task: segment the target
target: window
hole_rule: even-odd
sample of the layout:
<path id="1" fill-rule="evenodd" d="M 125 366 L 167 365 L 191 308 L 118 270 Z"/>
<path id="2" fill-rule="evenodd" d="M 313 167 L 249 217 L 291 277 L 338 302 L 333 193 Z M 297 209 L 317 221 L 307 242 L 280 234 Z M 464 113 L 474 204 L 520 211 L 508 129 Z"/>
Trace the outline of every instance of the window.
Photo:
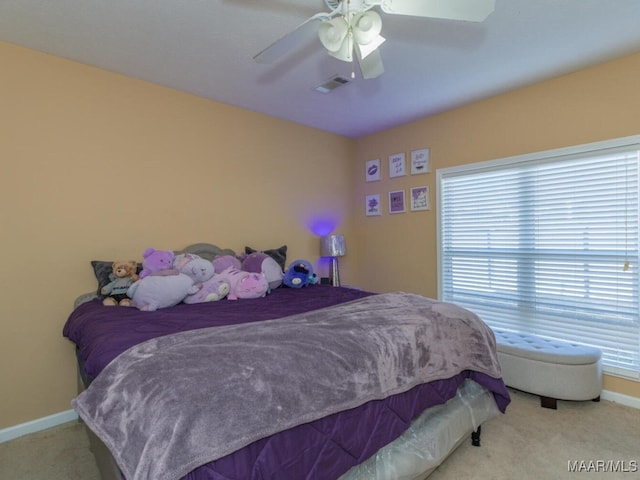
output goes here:
<path id="1" fill-rule="evenodd" d="M 492 327 L 596 346 L 603 350 L 603 363 L 605 372 L 640 378 L 640 341 L 638 259 L 638 173 L 640 154 L 640 136 L 475 164 L 438 170 L 438 227 L 439 295 L 441 299 L 459 304 L 475 312 Z"/>

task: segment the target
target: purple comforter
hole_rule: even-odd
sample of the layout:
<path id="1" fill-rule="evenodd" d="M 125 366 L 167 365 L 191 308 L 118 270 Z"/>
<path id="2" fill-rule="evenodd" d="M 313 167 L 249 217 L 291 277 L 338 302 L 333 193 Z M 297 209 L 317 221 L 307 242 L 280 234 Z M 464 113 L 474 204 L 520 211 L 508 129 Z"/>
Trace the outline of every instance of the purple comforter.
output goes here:
<path id="1" fill-rule="evenodd" d="M 463 371 L 451 378 L 417 386 L 410 391 L 323 418 L 259 440 L 227 456 L 198 468 L 184 478 L 189 480 L 266 479 L 334 479 L 373 454 L 380 448 L 403 433 L 414 418 L 427 408 L 445 402 L 454 396 L 457 388 L 465 378 L 471 378 L 493 391 L 499 408 L 504 411 L 509 401 L 508 393 L 502 381 L 477 372 Z M 95 378 L 108 363 L 128 348 L 149 339 L 182 331 L 207 327 L 250 322 L 282 317 L 337 304 L 371 295 L 357 290 L 317 285 L 303 289 L 277 289 L 267 297 L 253 300 L 225 301 L 204 304 L 182 305 L 153 312 L 141 312 L 136 309 L 105 307 L 97 300 L 81 305 L 70 316 L 64 328 L 64 335 L 76 343 L 80 362 L 89 378 Z"/>
<path id="2" fill-rule="evenodd" d="M 83 304 L 73 311 L 63 328 L 63 334 L 78 346 L 78 355 L 84 369 L 90 380 L 96 377 L 108 363 L 125 350 L 144 341 L 165 335 L 202 328 L 259 321 L 278 318 L 342 303 L 371 295 L 371 293 L 348 288 L 336 288 L 325 285 L 314 285 L 303 289 L 277 288 L 268 296 L 256 299 L 229 300 L 196 304 L 183 304 L 151 312 L 142 312 L 135 308 L 111 307 L 104 307 L 98 299 Z"/>

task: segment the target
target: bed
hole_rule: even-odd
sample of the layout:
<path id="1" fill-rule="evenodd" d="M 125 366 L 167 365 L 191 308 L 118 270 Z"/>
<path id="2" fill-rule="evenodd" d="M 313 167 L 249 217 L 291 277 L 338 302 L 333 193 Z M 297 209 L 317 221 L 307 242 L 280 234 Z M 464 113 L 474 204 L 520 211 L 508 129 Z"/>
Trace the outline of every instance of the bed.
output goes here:
<path id="1" fill-rule="evenodd" d="M 500 372 L 493 332 L 473 314 L 457 306 L 402 292 L 383 294 L 318 284 L 302 288 L 277 288 L 264 298 L 179 305 L 149 313 L 126 307 L 105 307 L 95 293 L 81 296 L 64 326 L 63 335 L 75 344 L 81 392 L 72 404 L 85 423 L 103 480 L 174 480 L 285 479 L 352 480 L 395 479 L 417 480 L 425 478 L 467 437 L 478 443 L 481 423 L 505 411 L 510 400 Z M 228 251 L 209 244 L 197 244 L 181 250 L 209 258 Z"/>

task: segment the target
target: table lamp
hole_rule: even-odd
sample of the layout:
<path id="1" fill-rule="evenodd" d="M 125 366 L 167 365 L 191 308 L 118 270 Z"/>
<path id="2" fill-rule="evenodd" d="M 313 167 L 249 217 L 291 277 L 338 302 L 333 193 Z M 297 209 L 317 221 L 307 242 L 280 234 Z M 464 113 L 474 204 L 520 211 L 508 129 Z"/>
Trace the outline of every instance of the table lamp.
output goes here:
<path id="1" fill-rule="evenodd" d="M 338 263 L 338 257 L 346 255 L 346 247 L 345 240 L 343 235 L 329 235 L 321 238 L 321 256 L 326 257 L 330 257 L 330 281 L 332 286 L 340 286 Z"/>

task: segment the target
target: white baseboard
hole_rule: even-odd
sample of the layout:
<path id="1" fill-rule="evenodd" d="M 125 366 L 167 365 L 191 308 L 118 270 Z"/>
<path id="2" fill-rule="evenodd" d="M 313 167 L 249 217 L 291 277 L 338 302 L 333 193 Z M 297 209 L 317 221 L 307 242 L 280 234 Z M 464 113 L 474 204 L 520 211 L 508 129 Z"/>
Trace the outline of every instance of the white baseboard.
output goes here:
<path id="1" fill-rule="evenodd" d="M 0 430 L 0 443 L 6 442 L 20 437 L 26 435 L 48 429 L 60 425 L 77 420 L 79 415 L 73 410 L 68 410 L 63 412 L 62 412 L 14 426 Z"/>
<path id="2" fill-rule="evenodd" d="M 610 401 L 634 408 L 640 409 L 640 398 L 614 392 L 606 390 L 602 390 L 601 399 Z"/>

